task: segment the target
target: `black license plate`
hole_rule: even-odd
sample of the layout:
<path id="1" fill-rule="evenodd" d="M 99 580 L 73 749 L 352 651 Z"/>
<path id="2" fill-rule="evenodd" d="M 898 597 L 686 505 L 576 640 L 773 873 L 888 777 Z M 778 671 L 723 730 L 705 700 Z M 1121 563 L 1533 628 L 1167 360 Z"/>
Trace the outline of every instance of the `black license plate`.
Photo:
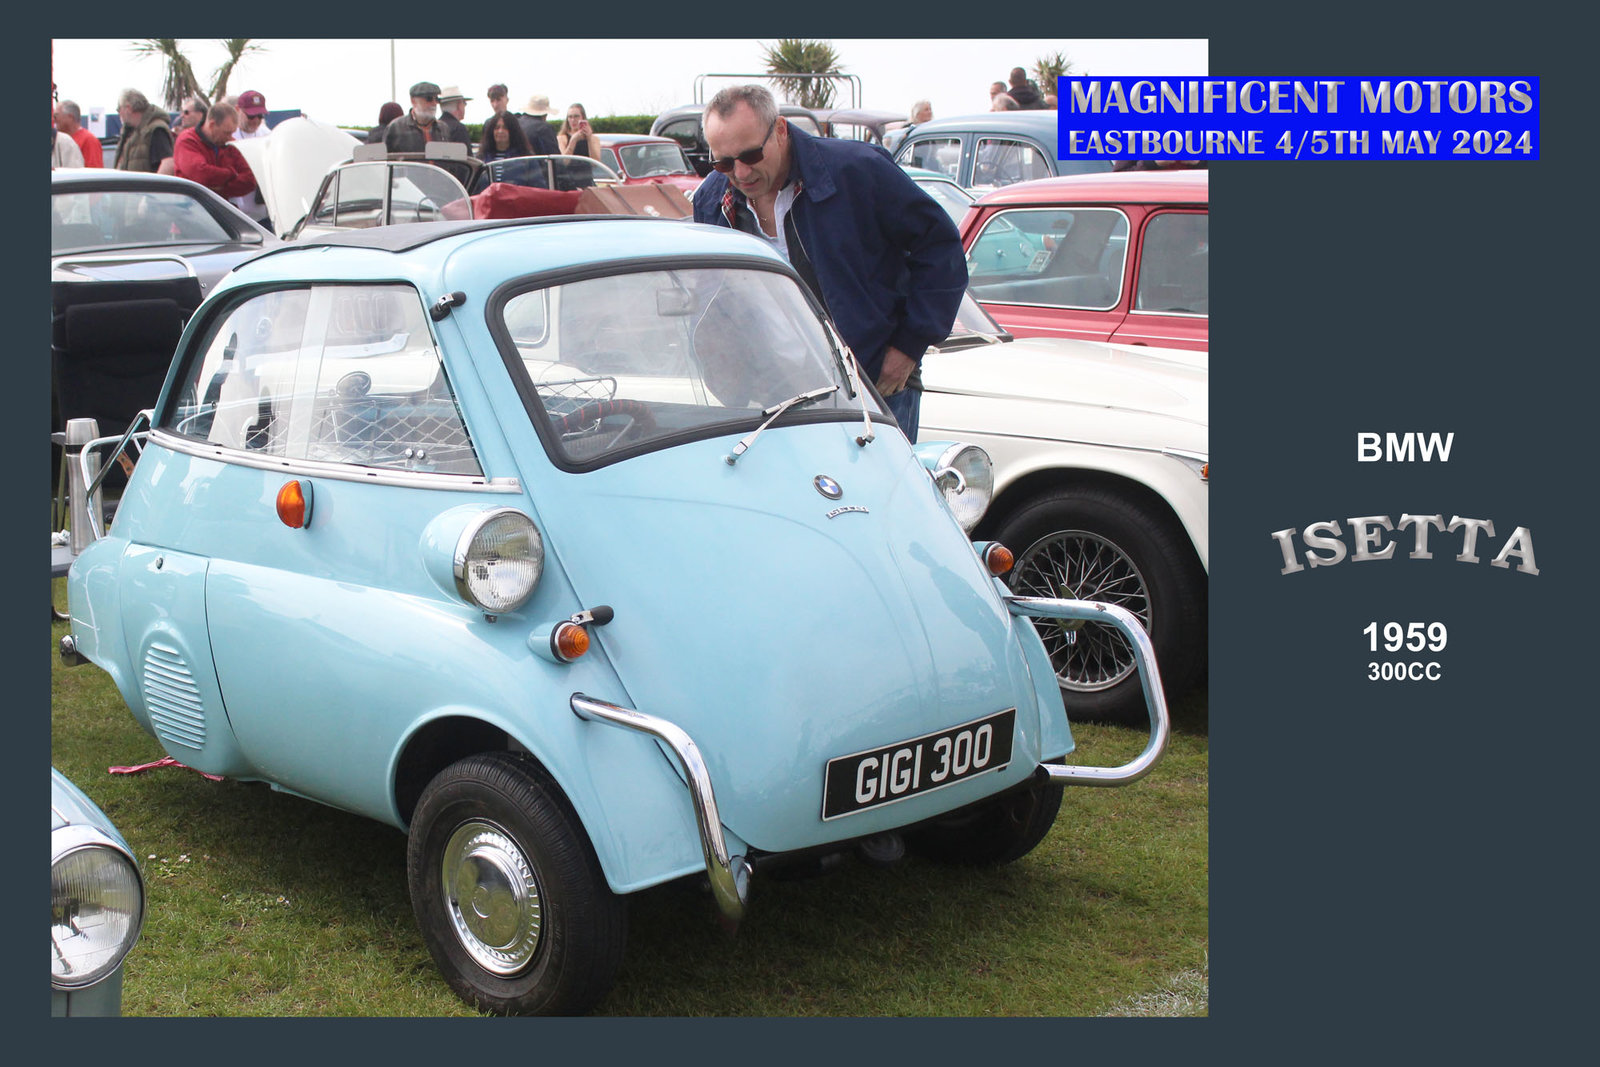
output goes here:
<path id="1" fill-rule="evenodd" d="M 928 792 L 1007 766 L 1011 759 L 1015 712 L 1015 707 L 963 725 L 878 748 L 829 760 L 826 766 L 822 818 L 826 820 L 866 810 Z"/>

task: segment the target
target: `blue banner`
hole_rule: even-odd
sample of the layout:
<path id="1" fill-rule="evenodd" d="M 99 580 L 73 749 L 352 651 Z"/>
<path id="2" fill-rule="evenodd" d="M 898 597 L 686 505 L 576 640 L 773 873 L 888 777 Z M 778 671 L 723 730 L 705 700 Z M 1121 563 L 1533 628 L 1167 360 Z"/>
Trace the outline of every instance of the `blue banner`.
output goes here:
<path id="1" fill-rule="evenodd" d="M 1288 160 L 1351 159 L 1532 160 L 1539 159 L 1539 77 L 1229 77 L 1193 78 L 1123 77 L 1062 77 L 1058 79 L 1059 158 L 1063 160 Z"/>

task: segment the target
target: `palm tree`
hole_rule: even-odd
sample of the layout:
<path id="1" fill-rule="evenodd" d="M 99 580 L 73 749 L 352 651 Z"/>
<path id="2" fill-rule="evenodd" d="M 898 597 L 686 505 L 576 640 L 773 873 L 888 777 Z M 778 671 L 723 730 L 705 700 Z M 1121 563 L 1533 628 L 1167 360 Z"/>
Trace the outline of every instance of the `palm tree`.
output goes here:
<path id="1" fill-rule="evenodd" d="M 842 72 L 837 52 L 829 42 L 798 39 L 782 39 L 771 46 L 763 46 L 769 74 L 786 99 L 808 108 L 827 108 L 832 104 L 837 85 L 830 79 L 802 75 L 837 74 Z"/>
<path id="2" fill-rule="evenodd" d="M 1063 52 L 1057 52 L 1038 57 L 1032 71 L 1041 94 L 1048 93 L 1054 94 L 1057 90 L 1057 79 L 1074 73 L 1073 64 Z"/>
<path id="3" fill-rule="evenodd" d="M 134 42 L 132 50 L 143 55 L 156 55 L 165 58 L 166 67 L 162 90 L 163 101 L 169 109 L 178 109 L 185 97 L 194 96 L 213 102 L 220 100 L 226 94 L 228 81 L 237 64 L 244 56 L 265 50 L 263 46 L 253 43 L 247 38 L 219 40 L 229 58 L 213 73 L 213 82 L 209 94 L 203 89 L 190 61 L 183 53 L 178 39 L 145 39 Z"/>
<path id="4" fill-rule="evenodd" d="M 143 55 L 156 55 L 165 58 L 166 66 L 161 93 L 164 104 L 170 110 L 177 110 L 185 97 L 202 94 L 203 90 L 189 60 L 182 52 L 177 39 L 143 39 L 133 43 L 133 51 Z"/>
<path id="5" fill-rule="evenodd" d="M 228 59 L 213 73 L 214 80 L 210 100 L 221 100 L 226 94 L 228 81 L 237 63 L 246 55 L 265 51 L 264 46 L 252 43 L 246 38 L 222 39 L 221 42 L 228 54 Z"/>

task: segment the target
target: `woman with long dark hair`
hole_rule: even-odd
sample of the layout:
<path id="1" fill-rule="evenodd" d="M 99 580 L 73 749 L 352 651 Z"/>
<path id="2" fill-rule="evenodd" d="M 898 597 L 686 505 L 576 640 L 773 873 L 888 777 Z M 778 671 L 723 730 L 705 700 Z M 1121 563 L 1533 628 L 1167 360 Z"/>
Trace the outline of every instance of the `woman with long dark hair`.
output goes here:
<path id="1" fill-rule="evenodd" d="M 531 155 L 533 151 L 521 125 L 509 111 L 495 113 L 483 125 L 478 157 L 485 163 L 506 158 Z"/>

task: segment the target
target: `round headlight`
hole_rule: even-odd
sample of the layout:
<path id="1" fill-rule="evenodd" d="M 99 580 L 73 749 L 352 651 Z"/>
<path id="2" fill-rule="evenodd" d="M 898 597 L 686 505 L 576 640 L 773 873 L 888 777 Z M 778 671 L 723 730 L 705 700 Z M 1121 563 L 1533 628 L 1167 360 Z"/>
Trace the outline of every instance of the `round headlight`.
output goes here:
<path id="1" fill-rule="evenodd" d="M 116 969 L 137 940 L 142 922 L 144 901 L 142 880 L 131 858 L 110 844 L 83 844 L 53 859 L 51 874 L 51 985 L 58 989 L 82 988 L 101 980 Z"/>
<path id="2" fill-rule="evenodd" d="M 495 615 L 516 609 L 533 593 L 542 573 L 544 550 L 541 536 L 530 517 L 514 509 L 497 509 L 483 514 L 463 530 L 454 558 L 454 576 L 459 594 L 487 614 Z"/>
<path id="3" fill-rule="evenodd" d="M 992 499 L 994 483 L 992 461 L 984 449 L 971 445 L 955 445 L 940 456 L 932 472 L 935 481 L 952 513 L 964 530 L 969 533 L 974 529 L 986 511 Z"/>

